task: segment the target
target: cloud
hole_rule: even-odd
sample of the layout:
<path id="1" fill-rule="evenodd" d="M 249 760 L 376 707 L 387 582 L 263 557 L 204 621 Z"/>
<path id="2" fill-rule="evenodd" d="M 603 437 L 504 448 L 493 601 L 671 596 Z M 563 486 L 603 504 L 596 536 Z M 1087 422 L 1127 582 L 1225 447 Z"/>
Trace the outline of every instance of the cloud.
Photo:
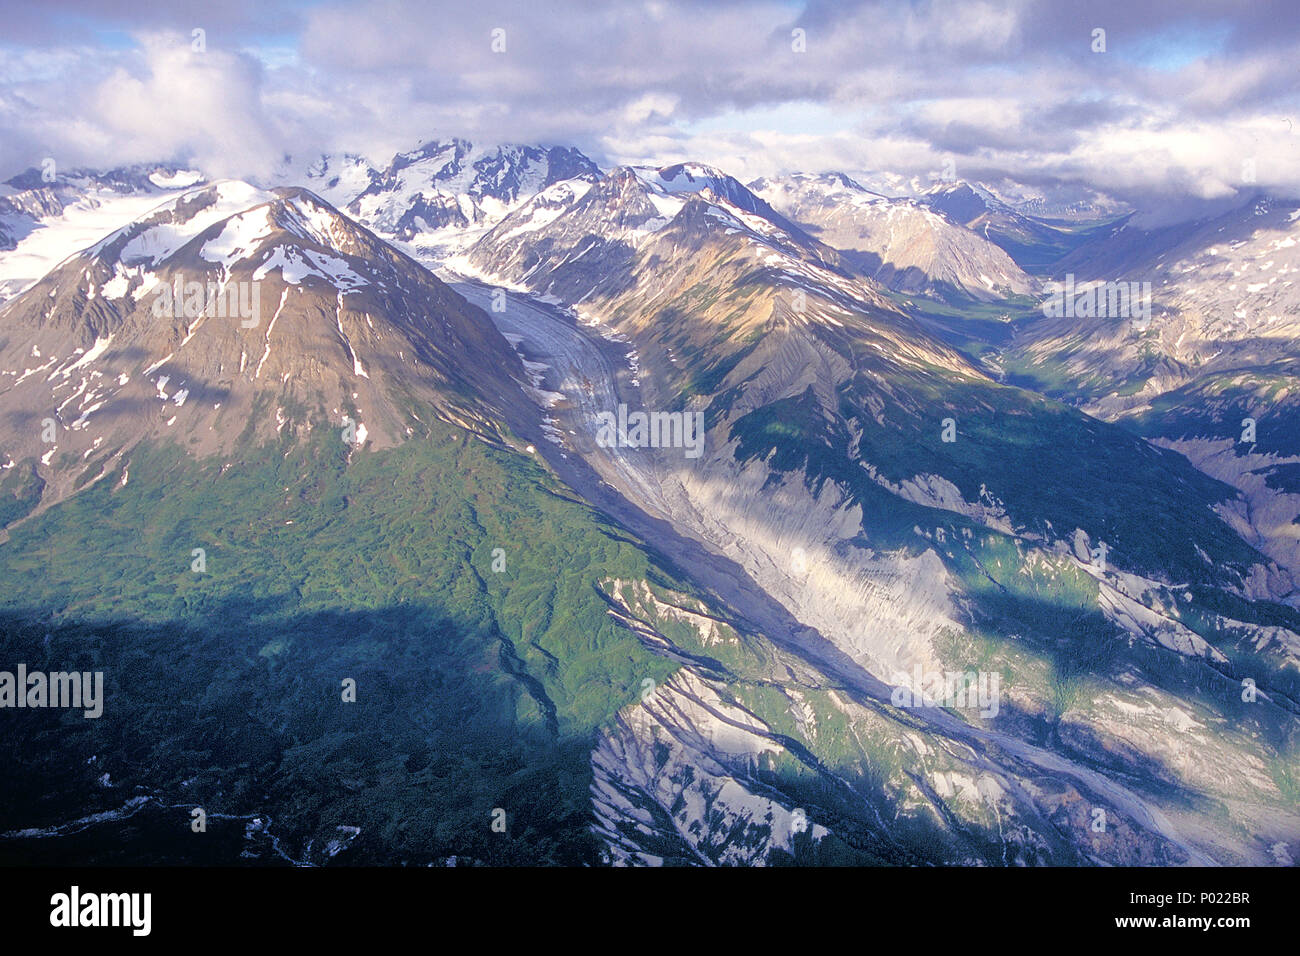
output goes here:
<path id="1" fill-rule="evenodd" d="M 267 111 L 263 66 L 257 58 L 241 52 L 216 50 L 196 51 L 192 36 L 175 33 L 141 34 L 132 50 L 107 56 L 98 51 L 74 51 L 67 69 L 54 78 L 25 78 L 0 108 L 8 133 L 0 147 L 0 154 L 8 168 L 25 168 L 50 155 L 62 167 L 88 166 L 106 168 L 131 162 L 180 160 L 197 164 L 214 176 L 238 176 L 269 172 L 282 153 L 283 145 L 300 124 L 295 116 Z M 78 77 L 92 77 L 90 83 L 78 82 Z"/>
<path id="2" fill-rule="evenodd" d="M 284 154 L 346 149 L 381 161 L 425 138 L 458 135 L 477 140 L 574 144 L 604 163 L 701 159 L 743 175 L 777 173 L 781 168 L 872 170 L 919 178 L 952 160 L 961 176 L 1041 184 L 1078 183 L 1148 205 L 1190 197 L 1208 200 L 1259 188 L 1300 196 L 1295 127 L 1300 111 L 1293 64 L 1300 58 L 1300 23 L 1280 1 L 1241 5 L 1200 0 L 1169 4 L 1145 0 L 966 2 L 808 2 L 668 0 L 602 5 L 563 0 L 543 5 L 362 0 L 356 3 L 240 2 L 215 8 L 187 1 L 144 19 L 126 3 L 80 1 L 43 13 L 37 8 L 16 13 L 7 46 L 1 47 L 0 163 L 15 171 L 51 154 L 87 166 L 184 157 L 220 175 L 258 175 Z M 208 52 L 189 51 L 189 28 L 208 23 Z M 1106 30 L 1106 53 L 1093 53 L 1093 30 Z M 1257 174 L 1253 184 L 1241 173 L 1249 159 Z M 805 51 L 792 41 L 795 28 L 804 31 Z"/>

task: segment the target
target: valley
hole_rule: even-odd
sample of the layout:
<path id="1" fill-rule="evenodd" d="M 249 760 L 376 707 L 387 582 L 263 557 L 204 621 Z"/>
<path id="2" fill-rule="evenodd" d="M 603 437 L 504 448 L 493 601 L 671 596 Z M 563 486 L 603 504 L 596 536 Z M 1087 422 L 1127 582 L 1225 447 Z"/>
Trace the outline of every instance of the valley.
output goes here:
<path id="1" fill-rule="evenodd" d="M 841 175 L 753 184 L 699 163 L 604 169 L 570 149 L 431 142 L 374 167 L 350 155 L 285 165 L 287 181 L 186 183 L 134 173 L 112 230 L 85 246 L 81 219 L 53 212 L 22 227 L 59 255 L 49 272 L 6 287 L 0 387 L 6 650 L 55 668 L 77 658 L 110 676 L 102 730 L 29 714 L 15 741 L 62 739 L 60 756 L 7 751 L 41 786 L 5 797 L 0 853 L 7 860 L 115 835 L 142 859 L 196 806 L 232 824 L 220 841 L 172 850 L 182 860 L 283 865 L 350 863 L 622 864 L 1261 865 L 1282 862 L 1299 839 L 1300 626 L 1291 531 L 1290 426 L 1270 417 L 1248 458 L 1222 444 L 1221 423 L 1253 410 L 1231 389 L 1209 424 L 1171 394 L 1219 387 L 1235 366 L 1160 376 L 1164 391 L 1113 394 L 1130 368 L 1131 333 L 1043 316 L 1036 299 L 1058 260 L 1081 270 L 1106 222 L 1075 228 L 1017 212 L 985 190 L 941 189 L 891 200 Z M 658 448 L 601 439 L 608 420 L 636 412 L 702 421 L 701 444 Z M 998 689 L 996 707 L 900 705 L 914 673 L 961 672 Z M 189 280 L 263 297 L 224 316 L 153 307 L 156 285 Z M 57 193 L 66 209 L 114 187 L 79 174 Z M 1080 360 L 1101 341 L 1113 366 Z M 359 674 L 356 710 L 337 687 Z M 1157 290 L 1153 333 L 1167 334 Z M 1187 289 L 1184 313 L 1209 306 Z"/>

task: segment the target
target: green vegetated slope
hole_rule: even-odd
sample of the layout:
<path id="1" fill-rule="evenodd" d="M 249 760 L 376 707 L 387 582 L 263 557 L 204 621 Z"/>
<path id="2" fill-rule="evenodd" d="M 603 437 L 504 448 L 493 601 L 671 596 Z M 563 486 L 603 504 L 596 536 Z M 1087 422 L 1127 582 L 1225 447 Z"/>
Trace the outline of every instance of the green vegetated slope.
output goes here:
<path id="1" fill-rule="evenodd" d="M 972 781 L 985 773 L 971 751 L 934 736 L 921 715 L 868 698 L 759 636 L 739 634 L 724 625 L 715 630 L 667 629 L 663 632 L 677 652 L 693 659 L 695 672 L 708 682 L 727 706 L 740 708 L 759 722 L 779 752 L 758 756 L 713 754 L 699 765 L 717 781 L 720 763 L 728 777 L 758 796 L 776 794 L 785 805 L 800 807 L 810 822 L 828 828 L 830 833 L 799 832 L 786 843 L 763 812 L 738 820 L 714 809 L 700 822 L 681 829 L 701 836 L 693 851 L 682 852 L 676 829 L 667 824 L 651 835 L 630 826 L 623 827 L 646 851 L 672 861 L 694 861 L 699 853 L 721 862 L 768 844 L 767 865 L 1078 865 L 1090 861 L 1075 837 L 1087 827 L 1087 806 L 1074 782 L 1064 776 L 1035 775 L 1036 810 L 1018 798 L 991 801 L 953 793 L 953 781 Z M 1117 863 L 1170 863 L 1177 858 L 1125 824 L 1113 829 L 1100 858 Z M 696 764 L 669 766 L 670 748 L 656 746 L 656 771 L 684 793 L 699 785 Z M 985 669 L 1001 664 L 956 647 L 951 656 Z M 624 588 L 623 597 L 636 613 L 649 617 L 651 612 Z M 705 788 L 706 796 L 721 796 L 724 787 Z M 663 813 L 653 806 L 643 819 L 659 818 Z M 681 810 L 680 797 L 668 812 Z"/>
<path id="2" fill-rule="evenodd" d="M 811 391 L 761 407 L 732 423 L 739 460 L 764 460 L 776 473 L 800 474 L 814 491 L 826 480 L 835 481 L 863 511 L 863 534 L 852 546 L 913 554 L 932 549 L 941 557 L 957 588 L 966 631 L 938 650 L 951 667 L 1000 671 L 1008 699 L 999 725 L 1036 741 L 1067 746 L 1056 737 L 1057 724 L 1066 712 L 1094 716 L 1099 694 L 1131 695 L 1134 676 L 1208 719 L 1231 748 L 1252 750 L 1260 744 L 1294 771 L 1300 751 L 1295 731 L 1300 679 L 1284 647 L 1260 629 L 1279 627 L 1300 632 L 1300 613 L 1289 607 L 1239 596 L 1250 565 L 1266 560 L 1241 540 L 1211 509 L 1234 491 L 1197 471 L 1182 457 L 1151 446 L 1131 433 L 1017 389 L 944 375 L 923 376 L 867 368 L 840 389 L 840 408 L 828 412 Z M 1133 571 L 1151 580 L 1133 599 L 1195 633 L 1228 659 L 1215 664 L 1132 639 L 1100 609 L 1098 581 L 1051 548 L 1052 541 L 1070 541 L 1076 528 L 1087 532 L 1092 546 L 1104 540 L 1110 549 L 1105 581 L 1131 591 L 1118 574 Z M 1004 513 L 1014 532 L 998 531 L 971 517 L 906 501 L 873 480 L 864 464 L 895 485 L 917 476 L 934 475 L 954 484 L 966 502 Z M 1249 677 L 1272 696 L 1268 706 L 1243 706 L 1241 680 Z M 1112 759 L 1104 750 L 1079 750 L 1075 756 L 1091 761 Z M 957 441 L 942 441 L 944 418 L 955 420 Z"/>
<path id="3" fill-rule="evenodd" d="M 1124 430 L 1023 391 L 985 381 L 956 378 L 936 368 L 931 375 L 878 371 L 867 367 L 840 387 L 840 407 L 831 413 L 821 408 L 812 391 L 757 409 L 734 424 L 742 458 L 778 453 L 774 464 L 783 471 L 803 467 L 814 480 L 837 479 L 865 494 L 872 482 L 859 463 L 871 464 L 887 480 L 897 484 L 920 475 L 937 475 L 957 486 L 966 502 L 992 504 L 1004 509 L 1015 528 L 1049 538 L 1068 538 L 1078 527 L 1094 542 L 1104 540 L 1123 567 L 1169 580 L 1187 576 L 1224 583 L 1259 558 L 1212 510 L 1213 505 L 1235 494 L 1229 486 L 1201 474 L 1179 455 L 1150 446 Z M 944 420 L 952 419 L 956 440 L 943 441 Z M 1224 563 L 1222 567 L 1207 566 L 1196 547 Z"/>
<path id="4" fill-rule="evenodd" d="M 1230 440 L 1239 445 L 1238 454 L 1254 453 L 1288 457 L 1300 454 L 1300 403 L 1296 397 L 1296 388 L 1300 381 L 1300 366 L 1293 362 L 1281 365 L 1212 374 L 1158 396 L 1122 421 L 1145 436 L 1172 439 L 1190 439 Z M 1246 418 L 1255 419 L 1257 440 L 1253 445 L 1241 441 Z"/>
<path id="5" fill-rule="evenodd" d="M 323 861 L 340 827 L 360 827 L 341 863 L 422 863 L 453 855 L 496 864 L 591 861 L 589 759 L 593 730 L 635 699 L 644 678 L 661 681 L 676 667 L 611 619 L 598 580 L 670 580 L 639 545 L 577 502 L 532 461 L 438 425 L 427 438 L 378 453 L 349 451 L 334 428 L 317 428 L 311 440 L 249 447 L 241 460 L 191 460 L 177 448 L 139 446 L 118 471 L 40 516 L 13 528 L 0 553 L 4 590 L 0 661 L 34 670 L 103 670 L 106 682 L 104 717 L 94 721 L 63 711 L 9 711 L 0 754 L 9 781 L 0 793 L 0 832 L 62 824 L 146 795 L 157 798 L 111 847 L 92 843 L 95 830 L 42 840 L 0 840 L 0 858 L 53 860 L 86 851 L 99 860 L 235 862 L 250 840 L 189 832 L 191 806 L 277 838 L 279 849 L 258 849 L 257 859 Z M 507 833 L 491 830 L 493 808 L 506 810 Z M 356 703 L 342 702 L 342 681 L 356 680 Z M 195 548 L 205 549 L 206 573 L 192 571 Z"/>
<path id="6" fill-rule="evenodd" d="M 1296 753 L 1291 737 L 1300 681 L 1283 642 L 1258 630 L 1278 626 L 1300 632 L 1300 615 L 1293 608 L 1240 598 L 1252 567 L 1267 561 L 1215 514 L 1215 506 L 1236 495 L 1233 488 L 1198 471 L 1185 458 L 1048 398 L 961 370 L 961 359 L 885 309 L 849 314 L 842 299 L 810 296 L 799 310 L 775 274 L 726 249 L 709 257 L 710 270 L 675 270 L 662 293 L 628 294 L 601 305 L 601 315 L 632 338 L 670 406 L 701 400 L 709 428 L 724 424 L 739 461 L 765 461 L 775 482 L 796 474 L 815 492 L 830 479 L 863 511 L 862 536 L 844 546 L 917 555 L 932 549 L 944 560 L 967 633 L 944 656 L 964 670 L 972 657 L 1002 671 L 1017 700 L 1003 714 L 1034 740 L 1049 738 L 1064 714 L 1096 716 L 1096 690 L 1129 696 L 1134 675 L 1168 693 L 1167 706 L 1184 699 L 1232 737 L 1231 747 L 1252 748 L 1252 733 L 1274 752 Z M 1099 582 L 1057 549 L 1073 550 L 1077 529 L 1108 549 L 1107 587 L 1124 591 L 1139 606 L 1196 634 L 1228 659 L 1213 664 L 1134 638 L 1103 612 Z M 960 494 L 966 515 L 910 502 L 872 477 L 896 487 L 920 478 L 919 499 L 932 475 Z M 752 407 L 753 396 L 775 393 L 772 369 L 837 379 L 834 395 L 802 382 L 798 393 Z M 1242 680 L 1248 676 L 1289 703 L 1260 709 L 1237 721 Z M 952 419 L 957 441 L 943 442 L 944 419 Z M 1151 583 L 1124 581 L 1121 572 L 1137 573 Z M 637 275 L 657 275 L 653 259 Z M 1111 708 L 1112 729 L 1124 715 Z M 656 362 L 656 348 L 673 351 Z"/>

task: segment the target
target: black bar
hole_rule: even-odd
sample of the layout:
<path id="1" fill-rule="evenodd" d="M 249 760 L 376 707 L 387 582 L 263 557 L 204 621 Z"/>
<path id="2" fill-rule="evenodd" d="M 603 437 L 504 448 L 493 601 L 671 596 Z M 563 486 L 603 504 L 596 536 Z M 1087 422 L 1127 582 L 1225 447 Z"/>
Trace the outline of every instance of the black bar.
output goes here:
<path id="1" fill-rule="evenodd" d="M 693 929 L 716 941 L 735 933 L 737 943 L 759 928 L 787 923 L 797 935 L 847 931 L 861 941 L 895 939 L 921 945 L 942 945 L 944 938 L 991 944 L 998 937 L 1028 942 L 1037 932 L 1069 940 L 1182 941 L 1195 934 L 1225 944 L 1280 937 L 1293 923 L 1295 875 L 1285 869 L 863 869 L 642 870 L 441 868 L 375 870 L 371 868 L 11 868 L 0 870 L 0 916 L 8 933 L 140 941 L 129 927 L 51 927 L 52 897 L 78 887 L 79 894 L 150 893 L 149 939 L 166 942 L 339 944 L 350 938 L 374 942 L 390 933 L 432 933 L 448 946 L 464 930 L 497 946 L 503 935 L 524 934 L 586 949 L 598 940 L 631 942 Z M 1248 918 L 1250 925 L 1198 927 L 1177 921 Z M 1155 918 L 1153 926 L 1118 926 L 1126 918 Z"/>

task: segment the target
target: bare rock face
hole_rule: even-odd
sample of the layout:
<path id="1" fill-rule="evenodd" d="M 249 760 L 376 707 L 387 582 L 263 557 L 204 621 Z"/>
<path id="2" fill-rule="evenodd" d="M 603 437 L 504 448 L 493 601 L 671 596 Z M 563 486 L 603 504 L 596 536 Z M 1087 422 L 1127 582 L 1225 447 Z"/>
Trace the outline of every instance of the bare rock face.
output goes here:
<path id="1" fill-rule="evenodd" d="M 1300 456 L 1279 456 L 1274 454 L 1244 453 L 1240 443 L 1229 439 L 1216 440 L 1187 438 L 1182 440 L 1155 439 L 1159 443 L 1184 455 L 1201 470 L 1239 489 L 1242 495 L 1236 500 L 1225 503 L 1222 509 L 1225 518 L 1249 541 L 1271 560 L 1271 566 L 1261 566 L 1253 592 L 1261 598 L 1282 602 L 1295 602 L 1300 594 L 1300 528 L 1295 519 L 1300 516 L 1300 494 L 1292 485 L 1269 481 L 1278 471 L 1300 465 Z"/>
<path id="2" fill-rule="evenodd" d="M 606 839 L 609 861 L 630 864 L 662 863 L 667 854 L 715 865 L 763 865 L 774 848 L 788 850 L 798 827 L 793 810 L 746 779 L 751 765 L 766 758 L 786 753 L 769 728 L 751 714 L 721 698 L 715 689 L 689 671 L 683 671 L 653 693 L 643 705 L 628 710 L 602 737 L 593 753 L 593 797 L 598 819 L 597 831 Z M 806 825 L 811 840 L 820 840 L 828 831 L 822 825 Z"/>

